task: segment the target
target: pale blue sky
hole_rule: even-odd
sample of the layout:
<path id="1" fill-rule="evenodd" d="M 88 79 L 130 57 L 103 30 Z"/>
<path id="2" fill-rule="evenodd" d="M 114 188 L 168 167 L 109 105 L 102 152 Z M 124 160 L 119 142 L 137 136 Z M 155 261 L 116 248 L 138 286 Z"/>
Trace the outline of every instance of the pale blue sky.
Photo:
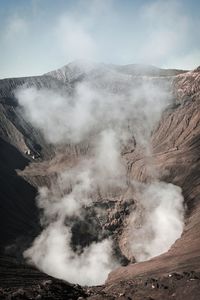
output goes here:
<path id="1" fill-rule="evenodd" d="M 123 0 L 0 0 L 0 78 L 19 76 L 38 75 L 60 67 L 76 59 L 89 59 L 99 62 L 122 64 L 139 63 L 150 64 L 163 67 L 192 69 L 200 65 L 200 1 L 194 0 Z"/>

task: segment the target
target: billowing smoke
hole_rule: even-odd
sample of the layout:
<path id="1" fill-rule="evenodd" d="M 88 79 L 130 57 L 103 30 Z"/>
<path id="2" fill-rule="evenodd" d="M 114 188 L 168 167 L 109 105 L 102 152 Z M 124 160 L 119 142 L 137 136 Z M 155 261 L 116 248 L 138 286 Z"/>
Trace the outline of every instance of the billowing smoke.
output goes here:
<path id="1" fill-rule="evenodd" d="M 84 285 L 88 284 L 96 285 L 104 282 L 108 274 L 116 265 L 112 259 L 112 243 L 108 238 L 100 242 L 91 244 L 90 246 L 84 249 L 84 252 L 79 255 L 74 252 L 70 246 L 71 237 L 71 233 L 68 227 L 65 226 L 59 222 L 52 223 L 44 230 L 40 236 L 36 238 L 32 247 L 24 252 L 24 256 L 29 259 L 42 270 L 51 275 L 69 281 L 78 283 Z"/>
<path id="2" fill-rule="evenodd" d="M 132 226 L 135 230 L 130 232 L 131 248 L 135 258 L 138 261 L 144 261 L 167 251 L 177 238 L 181 236 L 184 224 L 184 209 L 183 202 L 184 200 L 181 192 L 181 188 L 173 184 L 162 182 L 154 182 L 143 187 L 142 192 L 138 195 L 139 199 L 139 206 L 136 211 L 134 211 L 131 217 Z"/>
<path id="3" fill-rule="evenodd" d="M 117 264 L 113 257 L 112 244 L 111 238 L 100 238 L 78 252 L 74 250 L 71 244 L 72 230 L 69 219 L 75 217 L 84 218 L 83 209 L 92 204 L 93 196 L 97 190 L 109 191 L 111 189 L 120 189 L 124 191 L 128 188 L 126 166 L 121 154 L 130 140 L 134 140 L 136 144 L 145 149 L 147 154 L 151 156 L 150 136 L 163 111 L 171 101 L 169 90 L 170 82 L 166 80 L 154 80 L 146 78 L 138 78 L 135 84 L 131 77 L 113 72 L 104 74 L 103 81 L 84 82 L 77 85 L 68 95 L 56 90 L 38 89 L 34 87 L 24 87 L 16 91 L 16 95 L 26 117 L 33 125 L 41 131 L 48 142 L 64 146 L 68 143 L 75 144 L 89 142 L 90 146 L 90 152 L 88 156 L 80 158 L 78 163 L 65 169 L 52 184 L 50 188 L 44 187 L 39 190 L 38 205 L 43 213 L 41 220 L 44 230 L 35 240 L 31 248 L 24 252 L 25 257 L 39 268 L 53 276 L 81 284 L 102 284 L 107 275 Z M 130 237 L 133 254 L 138 261 L 147 259 L 168 250 L 175 240 L 180 237 L 183 227 L 183 200 L 180 189 L 170 184 L 155 182 L 140 189 L 139 204 L 143 212 L 143 220 L 141 227 L 137 229 L 134 211 L 132 215 L 133 233 Z"/>
<path id="4" fill-rule="evenodd" d="M 65 222 L 66 218 L 75 217 L 82 217 L 82 208 L 88 205 L 92 202 L 91 194 L 97 189 L 98 177 L 98 168 L 101 175 L 101 170 L 98 165 L 99 162 L 97 158 L 97 164 L 91 160 L 82 162 L 71 170 L 68 169 L 60 175 L 56 182 L 52 184 L 51 189 L 44 187 L 40 188 L 37 199 L 38 207 L 43 210 L 41 222 L 45 229 L 35 240 L 31 248 L 24 252 L 24 256 L 31 262 L 47 273 L 53 276 L 81 284 L 98 284 L 104 282 L 108 273 L 118 264 L 113 257 L 112 242 L 109 238 L 104 239 L 98 242 L 93 242 L 80 253 L 76 253 L 72 248 L 71 243 L 71 238 L 72 234 L 70 224 L 66 226 Z M 112 172 L 117 170 L 112 166 L 110 169 L 108 164 L 107 170 L 108 174 L 107 181 L 113 176 Z M 114 176 L 112 183 L 114 185 Z"/>
<path id="5" fill-rule="evenodd" d="M 96 82 L 92 83 L 80 83 L 76 88 L 72 95 L 67 96 L 57 91 L 53 91 L 46 89 L 39 90 L 34 87 L 20 89 L 16 93 L 19 102 L 24 108 L 24 112 L 28 120 L 37 128 L 41 130 L 48 141 L 55 144 L 70 142 L 75 143 L 85 140 L 89 136 L 110 128 L 115 131 L 118 138 L 124 143 L 130 137 L 130 133 L 135 135 L 138 142 L 147 142 L 153 127 L 159 119 L 164 108 L 170 103 L 169 88 L 169 82 L 162 80 L 158 82 L 150 79 L 142 80 L 135 84 L 130 80 L 128 76 L 120 76 L 112 73 L 104 76 L 104 80 L 99 87 L 95 87 Z M 124 84 L 118 94 L 117 85 L 120 84 L 120 80 Z M 132 132 L 128 131 L 128 126 L 131 127 Z M 136 85 L 131 89 L 131 84 Z M 112 80 L 116 81 L 113 85 Z"/>

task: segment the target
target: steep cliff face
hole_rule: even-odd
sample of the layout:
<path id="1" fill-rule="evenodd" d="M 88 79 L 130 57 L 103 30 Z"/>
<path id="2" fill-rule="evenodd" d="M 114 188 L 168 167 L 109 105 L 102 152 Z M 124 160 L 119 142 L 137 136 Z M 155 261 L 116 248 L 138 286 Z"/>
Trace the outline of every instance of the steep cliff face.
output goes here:
<path id="1" fill-rule="evenodd" d="M 81 159 L 89 157 L 92 152 L 92 144 L 90 140 L 75 144 L 69 144 L 53 146 L 48 144 L 41 132 L 26 121 L 14 95 L 14 90 L 19 86 L 23 85 L 34 86 L 38 88 L 61 89 L 70 94 L 78 82 L 89 82 L 95 87 L 121 94 L 127 93 L 129 87 L 140 85 L 143 80 L 152 80 L 161 85 L 166 82 L 171 91 L 174 101 L 164 112 L 161 118 L 151 134 L 151 155 L 145 151 L 141 145 L 136 144 L 134 139 L 128 141 L 127 145 L 121 150 L 121 156 L 126 165 L 127 179 L 126 187 L 118 190 L 114 189 L 106 192 L 100 190 L 93 193 L 94 207 L 106 208 L 107 216 L 94 226 L 96 231 L 102 231 L 103 235 L 112 236 L 116 243 L 116 252 L 123 265 L 135 260 L 131 253 L 127 242 L 130 228 L 130 212 L 137 208 L 137 196 L 129 183 L 135 181 L 143 183 L 153 181 L 156 173 L 156 179 L 178 185 L 182 188 L 186 207 L 184 232 L 168 252 L 146 262 L 134 264 L 119 268 L 110 273 L 105 286 L 90 289 L 90 291 L 77 290 L 73 287 L 74 299 L 81 295 L 93 299 L 133 299 L 145 299 L 147 295 L 153 299 L 170 299 L 177 292 L 177 299 L 189 299 L 198 299 L 200 260 L 199 252 L 200 246 L 199 238 L 200 230 L 199 217 L 200 211 L 199 200 L 200 182 L 199 178 L 200 118 L 200 73 L 198 69 L 188 72 L 170 70 L 166 71 L 152 68 L 136 70 L 133 66 L 126 67 L 89 65 L 82 67 L 78 67 L 71 64 L 61 70 L 55 71 L 41 77 L 0 80 L 0 103 L 0 142 L 1 202 L 0 223 L 1 247 L 8 254 L 18 253 L 19 256 L 30 244 L 40 231 L 39 212 L 35 204 L 35 198 L 38 186 L 50 186 L 59 173 L 68 166 L 75 166 Z M 10 271 L 6 273 L 5 264 L 11 264 L 11 259 L 3 256 L 4 269 L 0 268 L 1 272 L 6 280 L 1 285 L 5 287 L 7 282 L 14 282 L 12 293 L 18 288 L 30 285 L 32 290 L 36 289 L 36 281 L 41 285 L 39 289 L 43 290 L 43 275 L 46 281 L 47 276 L 28 267 L 21 268 L 14 262 L 12 268 L 19 271 L 20 275 L 15 279 Z M 77 223 L 74 229 L 74 242 L 75 246 L 84 244 L 87 234 L 80 240 L 78 234 L 82 225 L 88 233 L 88 224 Z M 90 209 L 85 213 L 90 221 L 94 212 Z M 26 276 L 28 271 L 28 278 L 38 278 L 32 286 Z M 181 291 L 187 283 L 188 287 L 183 298 Z M 54 299 L 63 299 L 65 293 L 59 290 L 60 296 Z M 95 236 L 89 236 L 89 243 L 94 240 Z M 153 168 L 154 172 L 149 172 L 150 165 Z M 180 279 L 175 274 L 181 272 Z"/>
<path id="2" fill-rule="evenodd" d="M 46 75 L 42 76 L 30 77 L 7 79 L 0 80 L 0 117 L 1 115 L 0 133 L 1 137 L 6 140 L 13 145 L 19 150 L 23 153 L 31 151 L 32 154 L 38 154 L 43 157 L 47 157 L 51 156 L 52 152 L 51 146 L 46 143 L 44 139 L 39 130 L 35 129 L 32 124 L 26 120 L 20 107 L 18 103 L 15 95 L 15 91 L 20 87 L 34 87 L 38 89 L 46 89 L 64 91 L 62 92 L 70 93 L 71 89 L 68 83 L 64 84 L 57 79 Z"/>
<path id="3" fill-rule="evenodd" d="M 187 207 L 185 219 L 185 228 L 181 237 L 172 247 L 167 253 L 160 256 L 147 262 L 135 265 L 131 265 L 126 268 L 114 271 L 109 277 L 110 281 L 121 277 L 140 275 L 151 273 L 152 274 L 162 274 L 170 272 L 188 269 L 195 270 L 199 270 L 199 246 L 199 208 L 199 172 L 200 164 L 199 166 L 200 128 L 200 115 L 199 110 L 200 100 L 199 95 L 200 85 L 197 83 L 199 79 L 199 73 L 195 71 L 174 77 L 174 91 L 178 95 L 176 99 L 177 105 L 164 113 L 160 121 L 158 126 L 152 135 L 152 146 L 153 158 L 152 163 L 159 171 L 159 176 L 161 180 L 171 182 L 182 187 L 185 201 Z M 130 174 L 131 178 L 136 179 L 142 182 L 150 179 L 148 172 L 145 168 L 145 158 L 136 159 L 133 152 L 129 158 L 131 162 Z"/>
<path id="4" fill-rule="evenodd" d="M 77 144 L 57 145 L 56 148 L 47 142 L 40 130 L 35 128 L 25 117 L 23 111 L 19 105 L 15 96 L 15 91 L 20 87 L 34 87 L 38 89 L 46 89 L 71 94 L 77 82 L 89 82 L 97 88 L 108 90 L 113 93 L 124 93 L 134 86 L 141 85 L 144 79 L 142 76 L 146 73 L 152 76 L 155 72 L 161 72 L 166 75 L 172 75 L 174 71 L 170 71 L 160 70 L 155 68 L 134 66 L 124 67 L 111 66 L 88 63 L 81 64 L 76 62 L 69 65 L 60 70 L 51 72 L 47 75 L 35 77 L 20 78 L 12 79 L 4 79 L 0 81 L 0 135 L 2 143 L 1 152 L 2 150 L 1 161 L 5 167 L 1 169 L 3 179 L 6 184 L 2 184 L 3 193 L 12 193 L 6 197 L 4 196 L 1 201 L 2 205 L 6 207 L 3 212 L 6 223 L 0 228 L 10 228 L 10 211 L 23 221 L 30 223 L 34 226 L 35 223 L 28 213 L 26 219 L 22 214 L 23 211 L 29 211 L 28 207 L 23 209 L 19 208 L 15 214 L 15 209 L 19 204 L 15 198 L 16 184 L 19 193 L 23 193 L 29 187 L 30 193 L 20 197 L 20 201 L 28 205 L 27 201 L 31 202 L 32 207 L 30 211 L 34 210 L 33 216 L 38 214 L 34 202 L 36 191 L 34 188 L 45 185 L 49 186 L 54 178 L 68 165 L 75 165 L 81 158 L 90 156 L 91 146 L 91 141 L 85 141 Z M 155 77 L 154 81 L 163 82 L 171 82 L 171 78 L 166 76 L 166 79 Z M 111 198 L 111 206 L 113 198 L 112 191 L 107 195 L 101 195 L 100 198 Z M 12 228 L 10 234 L 6 234 L 8 241 L 8 235 L 18 238 L 18 236 Z M 113 220 L 114 216 L 111 212 L 110 223 L 122 224 L 120 220 L 117 222 Z M 19 186 L 15 181 L 24 181 L 25 188 Z M 5 170 L 8 174 L 12 173 L 9 178 L 5 178 L 4 174 Z M 117 192 L 115 199 L 119 199 L 122 192 Z M 60 74 L 65 71 L 65 80 Z M 13 176 L 14 173 L 14 186 L 11 184 Z M 19 160 L 24 163 L 18 165 Z M 94 198 L 99 199 L 97 193 Z M 151 77 L 147 77 L 146 80 L 151 80 Z M 16 175 L 20 173 L 23 178 Z M 10 202 L 12 207 L 6 205 Z M 130 144 L 127 149 L 133 146 Z M 1 236 L 5 236 L 4 231 Z M 24 169 L 23 173 L 20 169 Z M 13 226 L 17 228 L 13 222 Z"/>
<path id="5" fill-rule="evenodd" d="M 176 96 L 176 103 L 174 107 L 164 113 L 157 128 L 152 134 L 153 156 L 152 162 L 159 171 L 161 180 L 172 182 L 182 187 L 187 209 L 185 217 L 185 227 L 181 237 L 175 243 L 168 252 L 145 262 L 134 264 L 114 270 L 109 276 L 107 282 L 107 286 L 100 291 L 101 297 L 92 299 L 102 299 L 105 297 L 114 297 L 114 290 L 120 299 L 128 299 L 134 296 L 134 299 L 144 299 L 148 295 L 152 299 L 171 299 L 171 297 L 177 299 L 198 299 L 199 295 L 199 277 L 195 272 L 200 270 L 200 262 L 199 251 L 200 245 L 199 241 L 200 233 L 199 213 L 200 209 L 199 200 L 200 187 L 199 174 L 199 169 L 200 125 L 200 118 L 199 109 L 200 102 L 199 93 L 200 89 L 199 80 L 199 72 L 197 70 L 181 75 L 174 77 L 174 92 Z M 132 178 L 142 181 L 150 180 L 148 172 L 145 168 L 145 157 L 136 158 L 134 152 L 129 158 L 131 162 L 130 175 Z M 127 232 L 125 227 L 123 237 L 125 240 Z"/>
<path id="6" fill-rule="evenodd" d="M 44 138 L 38 130 L 34 129 L 32 125 L 26 121 L 14 95 L 15 90 L 20 86 L 34 86 L 38 88 L 58 88 L 62 86 L 58 81 L 44 76 L 44 77 L 5 79 L 0 81 L 0 138 L 1 148 L 0 146 L 1 157 L 0 161 L 1 167 L 1 187 L 0 191 L 1 197 L 1 235 L 1 241 L 0 243 L 2 248 L 9 245 L 11 246 L 10 251 L 15 253 L 16 249 L 12 244 L 17 244 L 21 252 L 32 240 L 34 236 L 38 234 L 39 230 L 39 217 L 38 210 L 35 204 L 35 198 L 37 192 L 35 188 L 22 178 L 18 176 L 17 172 L 24 169 L 29 163 L 33 162 L 35 157 L 40 160 L 44 158 L 51 157 L 54 153 L 51 146 L 48 146 Z"/>

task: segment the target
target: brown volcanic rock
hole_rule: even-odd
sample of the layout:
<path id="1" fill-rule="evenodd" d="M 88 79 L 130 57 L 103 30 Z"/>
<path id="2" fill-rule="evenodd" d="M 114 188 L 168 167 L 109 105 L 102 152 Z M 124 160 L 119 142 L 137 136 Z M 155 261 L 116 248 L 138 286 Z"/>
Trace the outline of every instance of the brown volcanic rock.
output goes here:
<path id="1" fill-rule="evenodd" d="M 192 271 L 200 271 L 200 204 L 199 200 L 200 192 L 200 176 L 199 178 L 200 166 L 199 154 L 200 148 L 200 98 L 199 96 L 200 84 L 196 84 L 199 80 L 199 72 L 189 72 L 175 77 L 175 86 L 178 90 L 179 99 L 181 100 L 190 95 L 187 101 L 180 101 L 180 105 L 165 112 L 157 128 L 152 135 L 152 149 L 153 156 L 152 163 L 159 172 L 161 180 L 174 183 L 182 187 L 187 209 L 185 221 L 185 229 L 180 239 L 178 239 L 168 252 L 146 262 L 131 265 L 115 270 L 109 275 L 107 283 L 110 284 L 115 281 L 129 279 L 140 276 L 150 276 L 155 275 L 160 276 L 171 272 Z M 140 160 L 134 160 L 134 153 L 133 153 L 130 173 L 131 179 L 136 179 L 142 182 L 148 180 L 149 176 L 148 172 L 145 168 L 145 161 L 142 157 Z"/>
<path id="2" fill-rule="evenodd" d="M 175 273 L 175 272 L 162 277 L 154 276 L 153 277 L 149 276 L 138 277 L 131 279 L 118 281 L 106 286 L 98 287 L 93 290 L 94 295 L 86 298 L 92 300 L 101 300 L 108 299 L 112 300 L 116 299 L 127 300 L 158 300 L 162 299 L 166 300 L 173 299 L 180 300 L 187 299 L 198 300 L 200 296 L 200 292 L 199 288 L 200 282 L 200 272 L 189 272 Z"/>
<path id="3" fill-rule="evenodd" d="M 189 96 L 192 97 L 195 95 L 195 96 L 199 96 L 200 88 L 200 66 L 193 71 L 184 73 L 180 75 L 176 76 L 175 81 L 174 79 L 175 93 L 177 97 L 177 98 L 181 99 L 185 98 Z"/>
<path id="4" fill-rule="evenodd" d="M 184 231 L 180 239 L 178 239 L 168 252 L 145 262 L 130 265 L 116 269 L 109 274 L 106 285 L 100 288 L 95 290 L 96 294 L 88 299 L 147 299 L 151 300 L 162 299 L 200 299 L 199 291 L 200 283 L 199 279 L 200 263 L 200 204 L 199 200 L 200 192 L 200 177 L 199 179 L 200 165 L 199 155 L 200 147 L 200 81 L 199 70 L 197 70 L 176 76 L 173 83 L 174 89 L 174 93 L 176 97 L 174 106 L 165 111 L 160 121 L 158 126 L 152 134 L 152 157 L 144 157 L 136 151 L 128 155 L 130 178 L 143 182 L 152 180 L 152 173 L 148 173 L 147 163 L 151 163 L 155 170 L 155 174 L 162 180 L 176 184 L 182 187 L 187 210 L 186 211 Z M 121 244 L 125 243 L 125 248 L 121 247 L 127 256 L 126 234 L 128 234 L 125 227 L 121 239 Z"/>
<path id="5" fill-rule="evenodd" d="M 92 294 L 90 299 L 168 299 L 199 299 L 200 243 L 200 208 L 199 201 L 200 185 L 199 172 L 200 162 L 199 158 L 200 138 L 200 74 L 197 68 L 194 72 L 183 73 L 174 77 L 173 81 L 174 105 L 165 111 L 157 127 L 152 134 L 152 156 L 147 156 L 143 150 L 129 144 L 126 149 L 122 151 L 122 155 L 127 164 L 129 180 L 135 179 L 141 182 L 146 182 L 152 180 L 152 168 L 159 179 L 167 182 L 171 182 L 182 187 L 187 209 L 185 221 L 185 228 L 181 238 L 174 244 L 168 252 L 146 262 L 130 265 L 116 269 L 109 275 L 106 285 L 89 289 Z M 1 186 L 6 187 L 1 189 L 2 221 L 1 232 L 5 237 L 2 241 L 2 246 L 8 245 L 8 242 L 14 242 L 14 237 L 29 236 L 33 239 L 40 229 L 38 222 L 38 213 L 34 201 L 36 191 L 34 187 L 45 185 L 49 186 L 56 175 L 66 167 L 77 163 L 81 157 L 90 155 L 90 146 L 87 142 L 82 145 L 67 145 L 64 149 L 49 149 L 42 137 L 28 124 L 23 120 L 19 121 L 19 116 L 11 99 L 12 93 L 12 87 L 16 88 L 16 81 L 8 80 L 2 84 L 6 85 L 6 90 L 2 92 L 0 111 L 1 115 L 0 134 L 2 138 L 1 157 Z M 52 289 L 48 287 L 46 292 L 43 286 L 43 275 L 46 281 L 47 276 L 29 267 L 21 267 L 17 264 L 12 265 L 12 271 L 21 273 L 17 279 L 5 269 L 10 260 L 5 256 L 1 258 L 0 276 L 6 280 L 0 282 L 1 287 L 0 296 L 5 297 L 16 297 L 16 299 L 29 299 L 37 297 L 41 289 L 47 294 L 41 295 L 45 300 L 48 295 L 54 299 L 62 299 L 72 294 L 64 294 L 68 287 L 60 284 L 58 296 L 47 292 Z M 113 191 L 107 194 L 102 192 L 94 195 L 97 205 L 99 199 L 108 211 L 108 218 L 102 221 L 102 230 L 109 230 L 114 236 L 119 247 L 118 251 L 130 258 L 127 242 L 127 228 L 129 220 L 129 210 L 134 208 L 136 204 L 134 192 L 130 187 L 124 191 Z M 35 160 L 25 154 L 27 148 L 35 153 L 39 152 L 40 156 Z M 41 86 L 48 83 L 43 78 L 41 84 L 38 78 L 36 85 Z M 72 299 L 76 299 L 79 295 L 75 287 Z M 37 278 L 37 284 L 33 286 L 31 282 L 33 278 Z M 85 293 L 80 289 L 80 296 L 86 297 Z M 12 286 L 15 280 L 20 283 Z M 16 169 L 21 169 L 18 173 L 21 177 L 17 175 Z M 8 182 L 12 182 L 8 190 Z M 34 215 L 36 220 L 30 221 Z M 27 291 L 23 290 L 27 284 Z M 41 147 L 38 151 L 37 144 Z M 148 171 L 151 164 L 151 172 Z M 10 156 L 14 159 L 9 161 Z M 5 102 L 3 97 L 7 97 Z"/>

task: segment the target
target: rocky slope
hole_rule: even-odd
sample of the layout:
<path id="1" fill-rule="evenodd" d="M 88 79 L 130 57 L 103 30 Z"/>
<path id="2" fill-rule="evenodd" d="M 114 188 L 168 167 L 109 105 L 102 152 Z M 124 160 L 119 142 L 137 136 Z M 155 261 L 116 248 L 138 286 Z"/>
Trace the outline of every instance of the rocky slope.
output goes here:
<path id="1" fill-rule="evenodd" d="M 47 297 L 58 299 L 76 299 L 80 297 L 94 299 L 199 299 L 200 245 L 199 238 L 200 230 L 199 217 L 200 211 L 199 198 L 200 184 L 199 180 L 200 114 L 200 73 L 199 69 L 189 72 L 173 70 L 162 70 L 151 67 L 140 67 L 132 65 L 126 67 L 86 64 L 80 66 L 80 62 L 70 64 L 62 69 L 40 77 L 0 80 L 0 181 L 0 206 L 0 234 L 1 238 L 0 295 L 4 299 L 51 299 Z M 116 254 L 124 265 L 129 264 L 111 272 L 105 285 L 100 287 L 82 288 L 64 283 L 54 279 L 28 266 L 21 264 L 23 250 L 27 248 L 40 231 L 39 212 L 35 204 L 35 198 L 38 186 L 50 185 L 59 172 L 67 165 L 75 165 L 79 159 L 90 155 L 91 147 L 87 141 L 76 145 L 62 145 L 56 148 L 47 144 L 42 134 L 25 120 L 13 93 L 16 87 L 23 85 L 34 86 L 38 88 L 61 89 L 70 94 L 77 82 L 89 82 L 98 88 L 108 89 L 116 93 L 124 93 L 129 86 L 136 86 L 145 78 L 159 82 L 168 82 L 174 99 L 173 105 L 167 108 L 151 136 L 152 152 L 151 163 L 158 172 L 160 180 L 173 183 L 182 187 L 186 206 L 185 228 L 181 237 L 171 248 L 168 252 L 143 263 L 127 264 L 135 258 L 130 257 L 127 242 L 129 219 L 129 213 L 137 204 L 133 193 L 129 185 L 126 191 L 111 191 L 107 194 L 94 194 L 94 206 L 103 205 L 108 212 L 107 217 L 95 224 L 95 230 L 112 236 L 116 242 Z M 130 141 L 121 154 L 127 165 L 128 181 L 135 180 L 142 182 L 152 181 L 152 175 L 148 171 L 149 157 L 139 146 Z M 86 211 L 89 222 L 85 224 L 77 223 L 74 229 L 74 245 L 83 244 L 88 235 L 83 235 L 82 241 L 77 234 L 83 225 L 88 233 L 88 224 L 93 219 L 94 211 Z M 89 242 L 93 240 L 95 236 L 90 235 Z"/>
<path id="2" fill-rule="evenodd" d="M 182 187 L 185 201 L 187 208 L 184 231 L 181 237 L 171 248 L 168 252 L 147 262 L 129 266 L 129 267 L 117 270 L 110 274 L 108 282 L 120 278 L 120 273 L 123 278 L 136 275 L 151 274 L 164 274 L 170 272 L 188 270 L 199 270 L 199 249 L 200 245 L 199 240 L 199 200 L 199 169 L 200 167 L 198 154 L 200 145 L 199 133 L 200 127 L 199 98 L 200 82 L 199 83 L 200 76 L 199 72 L 194 71 L 175 77 L 174 81 L 174 85 L 176 96 L 176 104 L 175 108 L 165 112 L 158 126 L 152 135 L 153 155 L 153 163 L 160 171 L 160 178 L 165 181 L 172 182 Z M 145 167 L 144 157 L 134 162 L 134 153 L 130 158 L 131 164 L 130 176 L 144 182 L 148 177 L 147 171 Z"/>

